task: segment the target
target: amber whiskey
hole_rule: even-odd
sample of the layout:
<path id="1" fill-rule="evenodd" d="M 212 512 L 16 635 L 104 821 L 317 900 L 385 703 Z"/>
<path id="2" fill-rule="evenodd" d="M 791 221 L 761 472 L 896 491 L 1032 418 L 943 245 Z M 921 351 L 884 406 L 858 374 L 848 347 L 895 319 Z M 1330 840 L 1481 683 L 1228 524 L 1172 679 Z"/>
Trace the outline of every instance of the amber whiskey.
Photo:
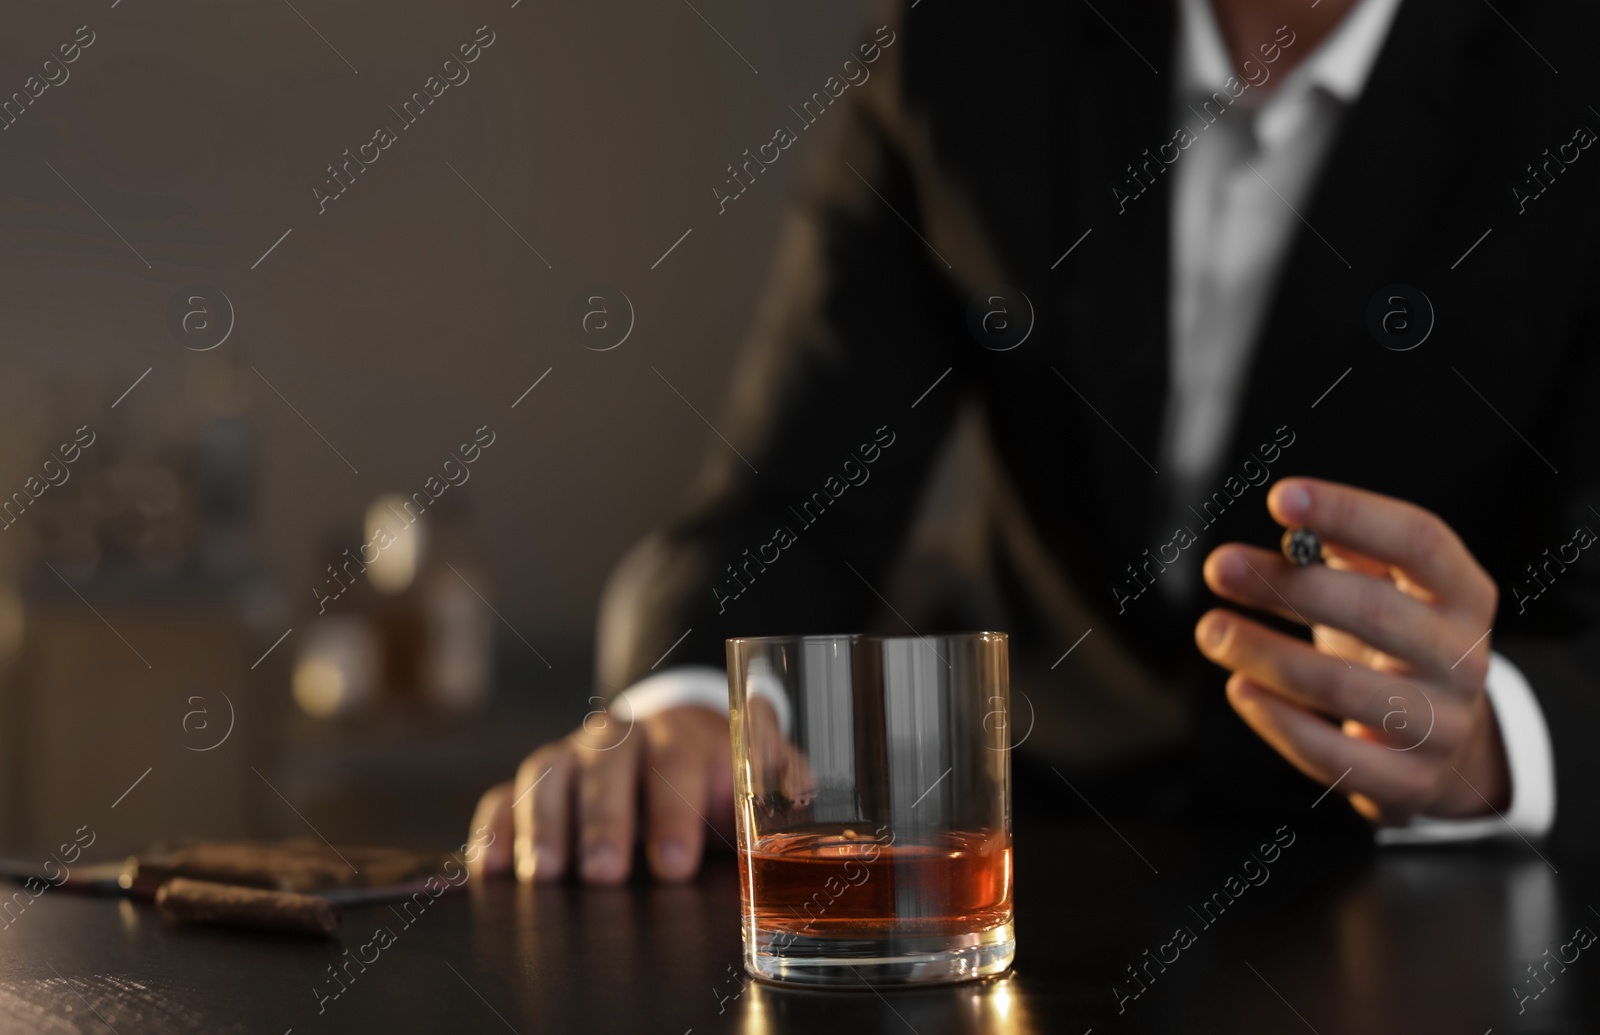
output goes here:
<path id="1" fill-rule="evenodd" d="M 753 902 L 755 926 L 766 932 L 785 932 L 793 936 L 872 937 L 893 934 L 936 934 L 978 932 L 1010 922 L 1012 911 L 1012 874 L 1010 833 L 1002 831 L 944 831 L 921 837 L 899 837 L 886 826 L 873 829 L 850 828 L 777 834 L 758 838 L 754 846 L 740 852 L 741 877 Z"/>

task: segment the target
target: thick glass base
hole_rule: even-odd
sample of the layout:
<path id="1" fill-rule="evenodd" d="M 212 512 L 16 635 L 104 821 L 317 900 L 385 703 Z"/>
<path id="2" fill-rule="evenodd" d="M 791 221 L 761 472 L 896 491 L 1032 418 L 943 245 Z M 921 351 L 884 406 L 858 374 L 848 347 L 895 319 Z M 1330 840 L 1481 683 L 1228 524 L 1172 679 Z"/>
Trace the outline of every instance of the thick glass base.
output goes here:
<path id="1" fill-rule="evenodd" d="M 879 938 L 855 935 L 815 936 L 745 927 L 745 969 L 757 978 L 777 983 L 809 987 L 858 988 L 948 983 L 994 976 L 1008 970 L 1015 956 L 1015 940 L 1011 922 L 987 930 L 961 934 L 902 934 L 890 932 Z"/>

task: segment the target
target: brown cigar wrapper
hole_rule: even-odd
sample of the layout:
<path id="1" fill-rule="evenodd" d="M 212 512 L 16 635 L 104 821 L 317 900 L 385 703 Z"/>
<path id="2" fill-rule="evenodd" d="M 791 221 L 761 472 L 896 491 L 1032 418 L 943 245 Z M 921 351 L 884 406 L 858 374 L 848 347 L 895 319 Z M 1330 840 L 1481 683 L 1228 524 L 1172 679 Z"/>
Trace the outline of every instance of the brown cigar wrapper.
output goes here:
<path id="1" fill-rule="evenodd" d="M 318 897 L 289 892 L 265 890 L 184 878 L 174 878 L 163 883 L 156 894 L 156 904 L 164 917 L 181 922 L 244 927 L 285 932 L 333 936 L 339 928 L 340 914 L 332 904 Z"/>

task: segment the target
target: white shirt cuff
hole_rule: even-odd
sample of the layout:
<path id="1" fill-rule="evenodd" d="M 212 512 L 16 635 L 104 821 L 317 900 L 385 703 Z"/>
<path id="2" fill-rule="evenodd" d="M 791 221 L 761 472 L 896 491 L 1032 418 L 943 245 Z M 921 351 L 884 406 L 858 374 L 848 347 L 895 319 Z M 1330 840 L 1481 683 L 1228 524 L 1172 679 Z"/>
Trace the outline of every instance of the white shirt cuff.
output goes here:
<path id="1" fill-rule="evenodd" d="M 1485 688 L 1501 734 L 1512 790 L 1510 807 L 1499 816 L 1459 820 L 1418 817 L 1405 827 L 1380 828 L 1375 836 L 1379 844 L 1431 844 L 1481 839 L 1514 833 L 1526 838 L 1544 837 L 1554 824 L 1556 801 L 1553 749 L 1548 728 L 1531 686 L 1518 668 L 1503 656 L 1492 652 Z"/>
<path id="2" fill-rule="evenodd" d="M 690 706 L 706 707 L 727 716 L 729 709 L 729 684 L 727 675 L 722 669 L 695 665 L 674 667 L 640 681 L 625 689 L 612 700 L 609 710 L 620 719 L 631 722 L 649 718 L 672 708 Z M 769 670 L 753 665 L 748 677 L 748 691 L 753 696 L 765 698 L 772 704 L 782 733 L 787 736 L 790 728 L 791 714 L 790 702 L 780 683 Z"/>

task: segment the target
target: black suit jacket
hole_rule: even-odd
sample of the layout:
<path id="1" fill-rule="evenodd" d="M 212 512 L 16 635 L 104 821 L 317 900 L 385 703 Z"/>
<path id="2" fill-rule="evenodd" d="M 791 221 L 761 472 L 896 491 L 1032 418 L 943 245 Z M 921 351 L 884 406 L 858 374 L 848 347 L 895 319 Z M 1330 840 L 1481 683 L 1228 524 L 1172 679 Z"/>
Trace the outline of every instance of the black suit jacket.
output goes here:
<path id="1" fill-rule="evenodd" d="M 1205 502 L 1172 498 L 1171 478 L 1155 473 L 1167 372 L 1169 174 L 1126 204 L 1128 168 L 1173 137 L 1174 8 L 1164 1 L 1102 6 L 1115 31 L 1086 4 L 928 4 L 898 12 L 869 82 L 847 90 L 801 138 L 816 165 L 793 219 L 722 429 L 744 458 L 715 441 L 706 477 L 687 516 L 625 558 L 602 608 L 600 674 L 610 691 L 639 678 L 686 628 L 694 631 L 668 660 L 722 664 L 724 636 L 905 628 L 893 611 L 941 626 L 966 620 L 879 597 L 905 542 L 926 478 L 964 401 L 979 405 L 1006 494 L 1037 532 L 1042 551 L 996 578 L 1016 653 L 1055 658 L 1080 630 L 1056 628 L 1030 611 L 1021 587 L 1039 566 L 1056 566 L 1089 607 L 1084 624 L 1191 697 L 1177 758 L 1196 798 L 1268 811 L 1304 810 L 1317 792 L 1235 718 L 1222 697 L 1224 675 L 1197 656 L 1192 622 L 1217 600 L 1202 588 L 1180 604 L 1153 590 L 1130 602 L 1129 569 L 1172 540 L 1175 509 Z M 1346 482 L 1424 505 L 1456 529 L 1502 588 L 1492 643 L 1530 677 L 1555 740 L 1559 834 L 1573 846 L 1593 839 L 1600 725 L 1600 557 L 1583 553 L 1531 601 L 1529 573 L 1586 526 L 1600 531 L 1600 354 L 1595 347 L 1600 148 L 1558 150 L 1581 125 L 1600 131 L 1590 54 L 1600 34 L 1594 6 L 1566 0 L 1497 3 L 1515 32 L 1486 5 L 1405 0 L 1359 102 L 1348 112 L 1303 215 L 1253 353 L 1241 409 L 1214 488 L 1232 494 L 1265 444 L 1293 436 L 1269 470 Z M 1368 328 L 1369 303 L 1395 283 L 1421 289 L 1436 312 L 1431 336 L 1407 352 L 1383 347 Z M 1036 323 L 1026 342 L 1005 352 L 983 347 L 969 331 L 969 303 L 1007 283 L 1029 299 Z M 1191 565 L 1223 541 L 1276 542 L 1262 487 L 1247 487 L 1186 553 Z M 1032 685 L 1031 695 L 1074 694 L 1071 663 Z M 1536 201 L 1528 168 L 1559 154 Z M 820 490 L 831 503 L 819 519 L 801 505 Z"/>

